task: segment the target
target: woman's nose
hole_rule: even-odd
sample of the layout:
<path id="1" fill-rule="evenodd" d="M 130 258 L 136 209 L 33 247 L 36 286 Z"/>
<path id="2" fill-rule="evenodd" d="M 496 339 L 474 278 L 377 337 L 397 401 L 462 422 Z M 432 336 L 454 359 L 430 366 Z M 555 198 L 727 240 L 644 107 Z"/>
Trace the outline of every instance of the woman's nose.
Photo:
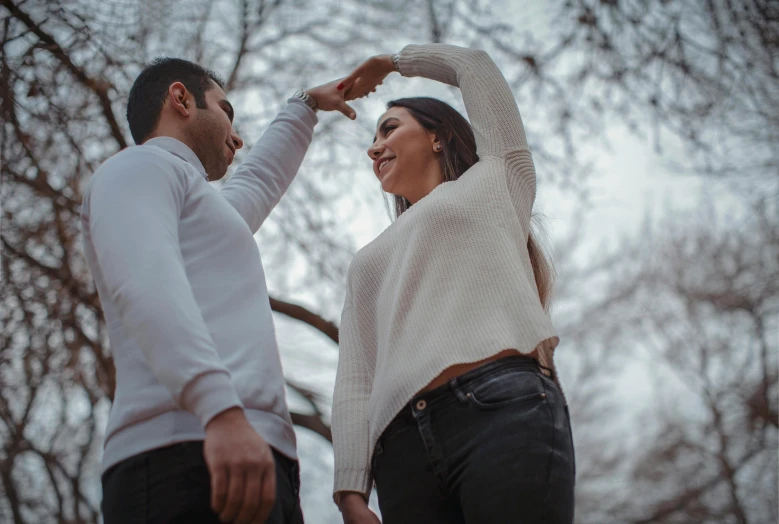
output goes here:
<path id="1" fill-rule="evenodd" d="M 371 159 L 375 159 L 379 157 L 381 154 L 381 147 L 377 145 L 372 145 L 368 150 L 368 155 Z"/>

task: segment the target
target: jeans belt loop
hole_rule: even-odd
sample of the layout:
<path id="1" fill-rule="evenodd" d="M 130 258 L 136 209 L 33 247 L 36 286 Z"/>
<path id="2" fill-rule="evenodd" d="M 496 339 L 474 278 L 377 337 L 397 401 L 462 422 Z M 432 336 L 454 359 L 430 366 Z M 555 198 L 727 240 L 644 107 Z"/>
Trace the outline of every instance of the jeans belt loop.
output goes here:
<path id="1" fill-rule="evenodd" d="M 456 396 L 458 400 L 462 403 L 467 403 L 467 399 L 466 395 L 461 388 L 457 377 L 453 377 L 455 378 L 450 379 L 449 384 Z"/>
<path id="2" fill-rule="evenodd" d="M 538 362 L 537 364 L 541 371 L 546 371 L 548 372 L 548 376 L 551 380 L 556 381 L 554 370 L 545 366 L 544 366 Z"/>

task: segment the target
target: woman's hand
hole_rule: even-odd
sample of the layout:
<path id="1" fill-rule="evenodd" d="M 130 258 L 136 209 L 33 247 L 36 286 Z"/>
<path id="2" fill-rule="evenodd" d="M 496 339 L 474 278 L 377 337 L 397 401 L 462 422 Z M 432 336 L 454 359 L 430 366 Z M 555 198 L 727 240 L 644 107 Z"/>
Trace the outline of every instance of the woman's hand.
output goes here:
<path id="1" fill-rule="evenodd" d="M 344 520 L 344 524 L 381 524 L 381 522 L 373 511 L 369 508 L 367 503 L 361 494 L 357 493 L 343 493 L 340 500 L 339 506 Z"/>
<path id="2" fill-rule="evenodd" d="M 346 89 L 342 86 L 344 79 L 340 79 L 305 91 L 316 101 L 317 109 L 324 111 L 339 111 L 352 120 L 356 119 L 356 113 L 350 106 L 346 104 L 346 100 L 352 100 L 345 97 Z"/>
<path id="3" fill-rule="evenodd" d="M 377 55 L 367 60 L 354 69 L 352 73 L 343 80 L 343 86 L 346 92 L 345 100 L 353 100 L 367 95 L 371 92 L 374 92 L 377 86 L 380 85 L 386 76 L 395 71 L 395 67 L 391 55 Z"/>
<path id="4" fill-rule="evenodd" d="M 378 55 L 367 60 L 360 65 L 346 78 L 338 80 L 307 90 L 308 94 L 316 101 L 317 108 L 324 111 L 339 111 L 352 120 L 356 119 L 356 112 L 345 102 L 365 96 L 371 92 L 375 92 L 376 87 L 381 84 L 384 78 L 395 69 L 391 55 Z"/>

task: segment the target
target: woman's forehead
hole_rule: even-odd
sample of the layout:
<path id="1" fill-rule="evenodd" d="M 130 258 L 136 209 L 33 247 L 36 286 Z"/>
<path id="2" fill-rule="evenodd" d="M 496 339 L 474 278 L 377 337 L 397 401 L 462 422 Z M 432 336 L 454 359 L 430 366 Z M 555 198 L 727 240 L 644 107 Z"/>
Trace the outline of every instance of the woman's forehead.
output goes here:
<path id="1" fill-rule="evenodd" d="M 377 128 L 383 122 L 389 118 L 395 118 L 402 119 L 403 114 L 406 113 L 405 109 L 400 107 L 390 107 L 385 113 L 381 115 L 377 121 Z"/>

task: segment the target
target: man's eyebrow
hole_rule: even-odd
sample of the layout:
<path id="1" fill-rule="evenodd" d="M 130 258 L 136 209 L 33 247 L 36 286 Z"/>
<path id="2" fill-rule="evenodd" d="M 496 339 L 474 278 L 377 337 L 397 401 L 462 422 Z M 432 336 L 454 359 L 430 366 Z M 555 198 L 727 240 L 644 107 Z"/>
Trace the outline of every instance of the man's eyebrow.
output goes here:
<path id="1" fill-rule="evenodd" d="M 398 121 L 400 120 L 396 117 L 389 117 L 383 121 L 379 126 L 379 132 L 383 134 L 385 134 L 387 124 L 391 121 Z M 375 143 L 377 137 L 375 135 L 374 137 L 374 141 Z"/>
<path id="2" fill-rule="evenodd" d="M 223 99 L 219 102 L 227 107 L 227 113 L 229 118 L 232 124 L 234 117 L 234 110 L 232 106 L 228 100 L 227 99 Z"/>

